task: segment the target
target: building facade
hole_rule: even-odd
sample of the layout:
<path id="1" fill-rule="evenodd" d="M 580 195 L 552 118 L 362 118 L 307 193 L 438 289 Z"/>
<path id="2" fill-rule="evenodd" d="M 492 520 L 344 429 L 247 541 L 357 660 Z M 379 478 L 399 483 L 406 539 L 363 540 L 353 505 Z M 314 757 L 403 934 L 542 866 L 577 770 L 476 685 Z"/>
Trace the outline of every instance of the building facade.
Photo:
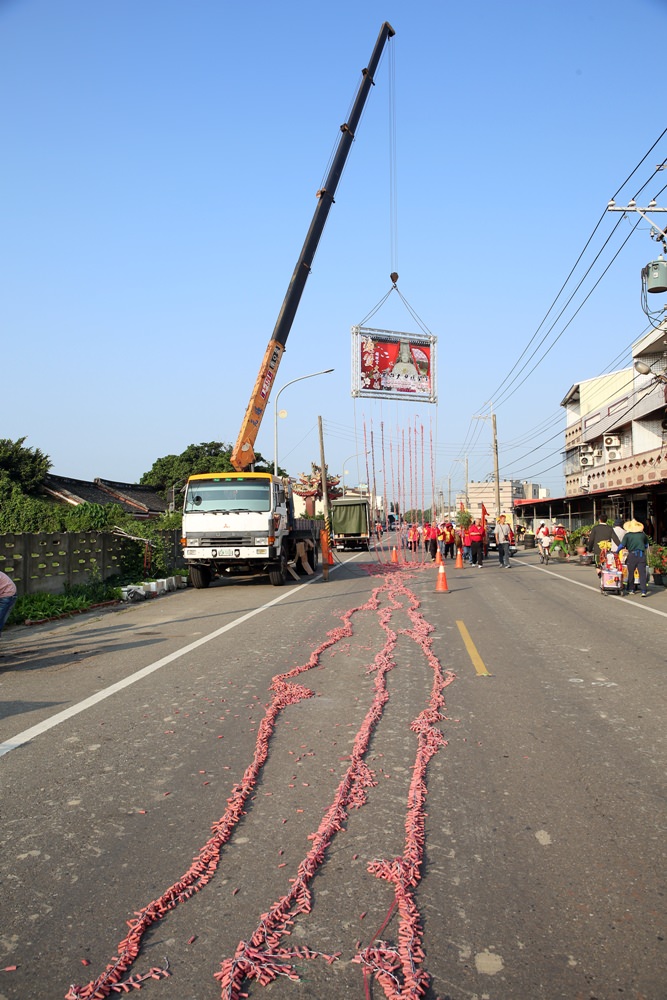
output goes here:
<path id="1" fill-rule="evenodd" d="M 495 518 L 496 513 L 504 513 L 510 516 L 516 500 L 544 498 L 549 495 L 549 491 L 537 484 L 524 482 L 517 480 L 501 480 L 499 484 L 500 504 L 500 510 L 496 512 L 496 485 L 494 481 L 472 481 L 468 482 L 466 491 L 458 493 L 456 499 L 457 507 L 463 506 L 470 511 L 473 517 L 478 518 L 482 516 L 482 504 L 490 517 Z"/>
<path id="2" fill-rule="evenodd" d="M 573 384 L 562 401 L 566 414 L 564 450 L 565 496 L 546 503 L 514 502 L 517 512 L 530 527 L 538 519 L 561 519 L 572 527 L 596 521 L 600 517 L 629 519 L 634 516 L 645 525 L 648 534 L 660 542 L 667 534 L 667 323 L 663 323 L 632 345 L 632 367 Z M 650 369 L 649 374 L 642 374 L 634 365 Z"/>

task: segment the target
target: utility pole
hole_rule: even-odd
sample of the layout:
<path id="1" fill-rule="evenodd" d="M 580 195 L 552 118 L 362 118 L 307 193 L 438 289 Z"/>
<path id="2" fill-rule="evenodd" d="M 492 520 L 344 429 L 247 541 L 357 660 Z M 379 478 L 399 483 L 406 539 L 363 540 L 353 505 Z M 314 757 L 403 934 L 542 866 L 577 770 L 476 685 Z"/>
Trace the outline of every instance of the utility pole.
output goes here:
<path id="1" fill-rule="evenodd" d="M 500 489 L 499 466 L 498 451 L 497 432 L 496 417 L 491 408 L 491 404 L 489 404 L 491 412 L 490 416 L 484 415 L 475 416 L 475 419 L 480 419 L 484 420 L 491 419 L 492 425 L 493 450 L 494 468 L 495 495 L 496 509 L 496 517 L 501 513 L 500 500 Z"/>
<path id="2" fill-rule="evenodd" d="M 494 456 L 494 471 L 495 487 L 496 509 L 496 518 L 500 515 L 501 511 L 500 504 L 500 489 L 499 470 L 498 447 L 497 434 L 496 415 L 492 413 L 493 450 Z"/>

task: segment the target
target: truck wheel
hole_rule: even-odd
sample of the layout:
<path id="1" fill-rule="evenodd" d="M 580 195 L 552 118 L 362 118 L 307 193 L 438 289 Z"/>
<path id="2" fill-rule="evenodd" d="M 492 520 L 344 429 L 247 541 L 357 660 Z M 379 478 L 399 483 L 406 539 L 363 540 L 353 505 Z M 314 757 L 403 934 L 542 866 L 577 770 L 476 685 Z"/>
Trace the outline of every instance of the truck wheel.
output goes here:
<path id="1" fill-rule="evenodd" d="M 280 561 L 278 566 L 269 570 L 269 577 L 270 581 L 273 586 L 280 586 L 284 583 L 287 573 L 287 558 L 284 546 L 281 550 Z"/>
<path id="2" fill-rule="evenodd" d="M 211 572 L 208 567 L 198 566 L 189 566 L 189 577 L 195 589 L 203 589 L 208 587 L 211 581 Z"/>

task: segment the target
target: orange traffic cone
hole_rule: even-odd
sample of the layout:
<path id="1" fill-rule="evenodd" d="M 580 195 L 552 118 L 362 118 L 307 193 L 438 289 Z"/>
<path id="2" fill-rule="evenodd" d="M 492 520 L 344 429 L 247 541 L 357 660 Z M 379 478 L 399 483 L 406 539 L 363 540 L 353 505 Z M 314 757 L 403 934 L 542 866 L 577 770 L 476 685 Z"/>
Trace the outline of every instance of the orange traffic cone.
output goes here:
<path id="1" fill-rule="evenodd" d="M 328 565 L 334 565 L 334 561 L 333 552 L 329 548 L 328 555 Z"/>
<path id="2" fill-rule="evenodd" d="M 457 547 L 457 553 L 455 565 L 457 569 L 463 568 L 462 547 Z"/>
<path id="3" fill-rule="evenodd" d="M 438 566 L 442 565 L 443 563 L 440 547 L 438 546 L 436 554 L 435 564 Z"/>
<path id="4" fill-rule="evenodd" d="M 392 551 L 391 560 L 392 563 L 398 563 L 398 558 L 397 551 L 396 547 L 393 547 Z"/>
<path id="5" fill-rule="evenodd" d="M 445 563 L 441 563 L 438 571 L 436 587 L 436 592 L 449 592 L 444 564 Z"/>

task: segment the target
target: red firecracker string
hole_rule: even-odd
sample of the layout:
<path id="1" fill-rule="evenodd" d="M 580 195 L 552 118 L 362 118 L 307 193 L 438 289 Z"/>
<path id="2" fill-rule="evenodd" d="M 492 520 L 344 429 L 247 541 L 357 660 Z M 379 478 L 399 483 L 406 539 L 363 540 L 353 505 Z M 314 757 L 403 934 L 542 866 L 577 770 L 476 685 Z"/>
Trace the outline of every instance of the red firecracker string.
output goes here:
<path id="1" fill-rule="evenodd" d="M 313 696 L 313 692 L 293 680 L 300 675 L 321 665 L 322 653 L 353 634 L 351 621 L 356 612 L 377 610 L 379 623 L 385 633 L 385 644 L 368 668 L 374 676 L 374 696 L 356 736 L 347 768 L 316 832 L 310 835 L 311 848 L 299 866 L 288 893 L 261 916 L 260 923 L 248 941 L 240 941 L 233 957 L 225 959 L 216 975 L 224 1000 L 238 1000 L 245 995 L 241 988 L 250 978 L 265 986 L 281 976 L 298 981 L 294 961 L 318 958 L 332 964 L 341 953 L 325 954 L 305 948 L 285 947 L 281 944 L 298 915 L 311 912 L 311 882 L 337 832 L 341 830 L 352 808 L 364 807 L 368 789 L 378 784 L 364 757 L 389 697 L 385 677 L 396 665 L 392 655 L 399 634 L 410 638 L 422 649 L 434 676 L 427 705 L 410 726 L 417 738 L 417 752 L 408 794 L 403 856 L 373 860 L 367 870 L 392 885 L 399 921 L 397 946 L 381 940 L 364 948 L 352 959 L 364 966 L 364 976 L 372 974 L 389 1000 L 423 997 L 431 978 L 422 967 L 423 957 L 421 920 L 413 891 L 420 880 L 424 849 L 426 771 L 429 760 L 446 742 L 437 725 L 442 719 L 445 687 L 455 679 L 453 673 L 444 671 L 432 651 L 431 626 L 418 611 L 419 601 L 406 585 L 409 575 L 394 565 L 367 564 L 366 570 L 383 579 L 366 603 L 341 615 L 342 625 L 330 632 L 306 663 L 272 679 L 273 696 L 260 723 L 253 759 L 240 782 L 233 786 L 224 815 L 212 826 L 212 835 L 181 878 L 128 921 L 129 933 L 119 944 L 117 953 L 97 979 L 83 986 L 71 985 L 65 1000 L 102 1000 L 110 994 L 140 988 L 145 980 L 169 975 L 167 969 L 152 968 L 146 975 L 122 979 L 137 958 L 144 932 L 181 902 L 185 901 L 211 881 L 219 864 L 222 847 L 229 840 L 256 785 L 269 751 L 269 742 L 282 709 Z M 412 628 L 395 631 L 389 627 L 393 611 L 402 607 L 405 600 Z M 381 609 L 378 596 L 384 592 L 389 605 Z"/>

